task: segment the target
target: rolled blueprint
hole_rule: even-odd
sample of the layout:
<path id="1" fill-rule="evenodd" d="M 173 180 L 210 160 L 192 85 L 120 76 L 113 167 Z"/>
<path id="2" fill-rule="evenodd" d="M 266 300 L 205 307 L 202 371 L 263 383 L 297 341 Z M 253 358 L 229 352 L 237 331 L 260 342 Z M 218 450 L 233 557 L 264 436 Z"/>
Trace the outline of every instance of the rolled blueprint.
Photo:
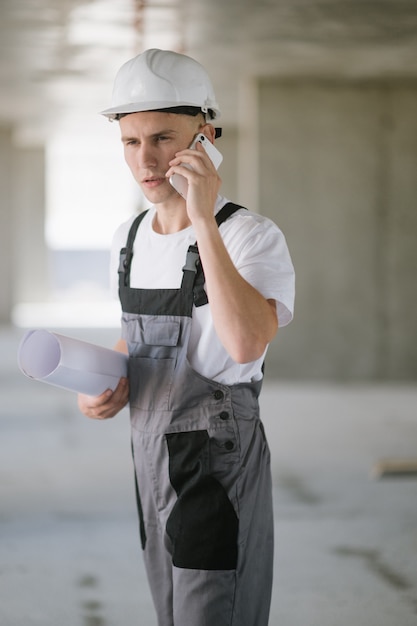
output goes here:
<path id="1" fill-rule="evenodd" d="M 22 372 L 30 378 L 70 390 L 93 396 L 99 395 L 108 389 L 115 390 L 120 378 L 127 375 L 128 356 L 120 352 L 45 330 L 28 330 L 21 341 L 18 351 L 18 364 Z"/>

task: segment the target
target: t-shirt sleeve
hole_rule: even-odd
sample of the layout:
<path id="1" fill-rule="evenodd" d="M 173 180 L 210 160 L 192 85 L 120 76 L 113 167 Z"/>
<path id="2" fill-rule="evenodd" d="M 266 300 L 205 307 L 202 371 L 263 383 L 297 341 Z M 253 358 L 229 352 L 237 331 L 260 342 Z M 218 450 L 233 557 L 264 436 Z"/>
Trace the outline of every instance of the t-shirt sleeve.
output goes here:
<path id="1" fill-rule="evenodd" d="M 232 260 L 240 274 L 267 299 L 274 299 L 277 304 L 277 311 L 279 326 L 282 327 L 288 324 L 293 318 L 295 289 L 295 275 L 293 265 L 285 237 L 276 224 L 267 218 L 250 212 L 242 212 L 230 220 L 224 240 Z"/>

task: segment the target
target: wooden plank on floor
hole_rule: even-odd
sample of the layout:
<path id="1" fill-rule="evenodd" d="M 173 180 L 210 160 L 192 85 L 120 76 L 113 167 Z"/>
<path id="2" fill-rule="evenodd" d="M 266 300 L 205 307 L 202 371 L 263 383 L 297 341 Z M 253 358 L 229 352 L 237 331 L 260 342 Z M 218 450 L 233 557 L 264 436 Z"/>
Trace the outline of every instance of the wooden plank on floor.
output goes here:
<path id="1" fill-rule="evenodd" d="M 413 477 L 417 478 L 417 458 L 400 459 L 393 458 L 389 459 L 381 459 L 375 463 L 372 469 L 372 477 L 379 479 L 388 478 L 394 478 Z"/>

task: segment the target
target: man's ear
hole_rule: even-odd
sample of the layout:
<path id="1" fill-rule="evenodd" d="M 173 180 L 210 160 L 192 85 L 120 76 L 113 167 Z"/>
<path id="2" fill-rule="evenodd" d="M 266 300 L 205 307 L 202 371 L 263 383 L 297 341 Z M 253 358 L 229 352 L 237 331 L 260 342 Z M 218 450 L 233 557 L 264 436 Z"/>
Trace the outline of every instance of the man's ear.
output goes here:
<path id="1" fill-rule="evenodd" d="M 213 125 L 209 123 L 205 123 L 200 129 L 199 132 L 202 132 L 210 141 L 210 142 L 214 144 L 214 141 L 216 137 L 216 133 L 215 129 Z"/>

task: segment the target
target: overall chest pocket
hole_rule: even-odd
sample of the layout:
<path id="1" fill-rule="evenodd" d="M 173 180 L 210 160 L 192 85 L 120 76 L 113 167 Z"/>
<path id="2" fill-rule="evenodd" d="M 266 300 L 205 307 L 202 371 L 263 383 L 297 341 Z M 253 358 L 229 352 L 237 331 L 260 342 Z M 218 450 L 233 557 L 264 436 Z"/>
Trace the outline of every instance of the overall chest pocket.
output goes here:
<path id="1" fill-rule="evenodd" d="M 144 349 L 146 353 L 146 346 L 155 346 L 176 347 L 179 343 L 181 327 L 181 322 L 177 319 L 155 316 L 141 316 L 141 317 L 125 315 L 122 319 L 122 336 L 128 343 L 131 349 L 135 352 Z"/>
<path id="2" fill-rule="evenodd" d="M 126 320 L 124 325 L 125 337 L 129 345 L 130 358 L 129 367 L 130 389 L 130 402 L 131 406 L 147 411 L 168 410 L 171 390 L 178 353 L 181 327 L 180 320 L 168 320 L 150 316 L 143 318 Z"/>
<path id="3" fill-rule="evenodd" d="M 147 345 L 156 346 L 176 347 L 178 345 L 180 333 L 180 324 L 179 320 L 175 320 L 165 321 L 158 318 L 151 318 L 146 320 L 143 325 L 143 343 Z"/>
<path id="4" fill-rule="evenodd" d="M 171 389 L 172 387 L 176 360 L 174 357 L 166 358 L 157 358 L 143 356 L 131 358 L 129 364 L 130 394 L 130 406 L 148 411 L 169 411 Z"/>

